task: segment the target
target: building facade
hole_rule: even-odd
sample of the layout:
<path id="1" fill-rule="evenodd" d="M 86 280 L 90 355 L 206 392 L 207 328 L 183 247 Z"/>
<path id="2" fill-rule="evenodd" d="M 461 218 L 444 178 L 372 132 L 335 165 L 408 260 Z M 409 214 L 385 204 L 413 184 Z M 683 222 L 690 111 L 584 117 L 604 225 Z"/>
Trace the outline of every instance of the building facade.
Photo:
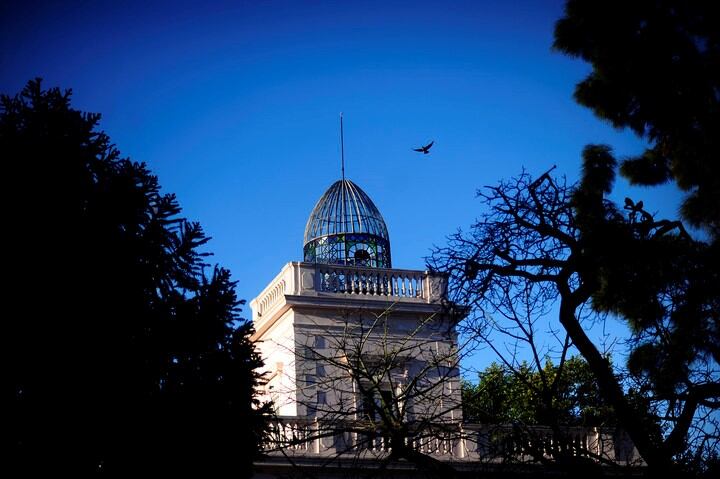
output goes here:
<path id="1" fill-rule="evenodd" d="M 594 457 L 613 461 L 632 460 L 633 447 L 620 452 L 617 434 L 596 430 L 568 429 L 562 439 L 554 432 L 534 428 L 536 433 L 520 443 L 511 426 L 463 424 L 455 323 L 460 315 L 446 297 L 446 277 L 432 272 L 392 268 L 390 240 L 386 224 L 370 197 L 354 183 L 344 178 L 332 184 L 314 207 L 306 226 L 303 249 L 304 262 L 288 262 L 264 290 L 250 303 L 256 332 L 253 339 L 265 362 L 264 400 L 273 402 L 277 416 L 265 458 L 256 464 L 259 477 L 293 477 L 309 471 L 316 477 L 352 477 L 375 467 L 385 476 L 408 477 L 418 469 L 431 470 L 475 471 L 495 467 L 509 457 L 520 458 L 531 453 L 552 455 L 564 449 L 572 456 Z"/>

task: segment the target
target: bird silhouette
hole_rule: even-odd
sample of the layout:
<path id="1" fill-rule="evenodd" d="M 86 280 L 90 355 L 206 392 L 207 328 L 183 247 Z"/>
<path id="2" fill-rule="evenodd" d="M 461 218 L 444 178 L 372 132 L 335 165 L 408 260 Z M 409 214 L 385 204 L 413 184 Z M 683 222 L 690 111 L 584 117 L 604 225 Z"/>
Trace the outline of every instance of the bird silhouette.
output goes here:
<path id="1" fill-rule="evenodd" d="M 414 148 L 413 151 L 421 152 L 424 154 L 429 154 L 429 149 L 433 146 L 434 142 L 435 141 L 431 141 L 430 143 L 424 146 L 418 148 Z"/>

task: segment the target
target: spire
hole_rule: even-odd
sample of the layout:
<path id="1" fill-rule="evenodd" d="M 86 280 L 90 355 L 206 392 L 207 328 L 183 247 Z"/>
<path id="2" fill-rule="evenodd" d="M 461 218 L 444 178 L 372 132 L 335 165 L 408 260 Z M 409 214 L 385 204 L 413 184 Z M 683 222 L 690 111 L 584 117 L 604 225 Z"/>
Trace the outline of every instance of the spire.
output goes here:
<path id="1" fill-rule="evenodd" d="M 344 182 L 345 178 L 345 172 L 344 149 L 344 144 L 343 121 L 343 114 L 344 113 L 340 112 L 340 130 L 341 152 L 341 165 L 342 179 Z"/>

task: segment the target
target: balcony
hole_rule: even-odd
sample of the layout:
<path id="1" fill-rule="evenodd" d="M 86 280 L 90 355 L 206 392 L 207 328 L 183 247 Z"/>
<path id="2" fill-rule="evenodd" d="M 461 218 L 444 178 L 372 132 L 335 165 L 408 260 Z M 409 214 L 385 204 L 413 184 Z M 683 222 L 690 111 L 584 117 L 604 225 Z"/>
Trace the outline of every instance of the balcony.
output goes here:
<path id="1" fill-rule="evenodd" d="M 525 427 L 522 431 L 510 425 L 488 425 L 455 423 L 451 425 L 445 424 L 431 430 L 419 431 L 411 437 L 406 438 L 405 443 L 417 451 L 440 460 L 464 462 L 500 463 L 508 461 L 530 463 L 556 459 L 560 457 L 581 459 L 607 464 L 643 466 L 643 462 L 636 450 L 625 434 L 614 429 L 569 427 L 555 433 L 546 427 L 538 426 Z M 393 449 L 387 439 L 379 433 L 356 432 L 364 428 L 362 421 L 337 421 L 325 423 L 317 418 L 276 417 L 264 447 L 266 453 L 308 458 L 317 457 L 360 457 L 364 458 L 389 456 Z"/>
<path id="2" fill-rule="evenodd" d="M 257 325 L 274 314 L 287 303 L 287 296 L 313 298 L 342 298 L 346 300 L 358 299 L 398 303 L 439 304 L 446 295 L 447 280 L 445 276 L 424 271 L 397 269 L 388 269 L 296 262 L 290 262 L 283 269 L 258 296 L 250 303 L 253 311 L 253 320 Z"/>

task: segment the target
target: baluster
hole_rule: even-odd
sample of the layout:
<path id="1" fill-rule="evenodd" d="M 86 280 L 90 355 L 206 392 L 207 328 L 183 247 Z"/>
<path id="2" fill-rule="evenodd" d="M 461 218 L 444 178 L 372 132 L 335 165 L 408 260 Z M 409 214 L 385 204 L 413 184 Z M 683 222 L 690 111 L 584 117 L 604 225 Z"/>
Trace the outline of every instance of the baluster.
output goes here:
<path id="1" fill-rule="evenodd" d="M 413 276 L 409 276 L 408 279 L 408 297 L 414 297 L 414 280 Z"/>
<path id="2" fill-rule="evenodd" d="M 551 437 L 547 434 L 545 434 L 543 438 L 542 449 L 542 453 L 545 457 L 546 456 L 550 455 L 551 451 L 550 447 Z"/>
<path id="3" fill-rule="evenodd" d="M 577 435 L 573 435 L 572 446 L 572 452 L 573 456 L 577 456 L 579 451 L 579 439 Z"/>

